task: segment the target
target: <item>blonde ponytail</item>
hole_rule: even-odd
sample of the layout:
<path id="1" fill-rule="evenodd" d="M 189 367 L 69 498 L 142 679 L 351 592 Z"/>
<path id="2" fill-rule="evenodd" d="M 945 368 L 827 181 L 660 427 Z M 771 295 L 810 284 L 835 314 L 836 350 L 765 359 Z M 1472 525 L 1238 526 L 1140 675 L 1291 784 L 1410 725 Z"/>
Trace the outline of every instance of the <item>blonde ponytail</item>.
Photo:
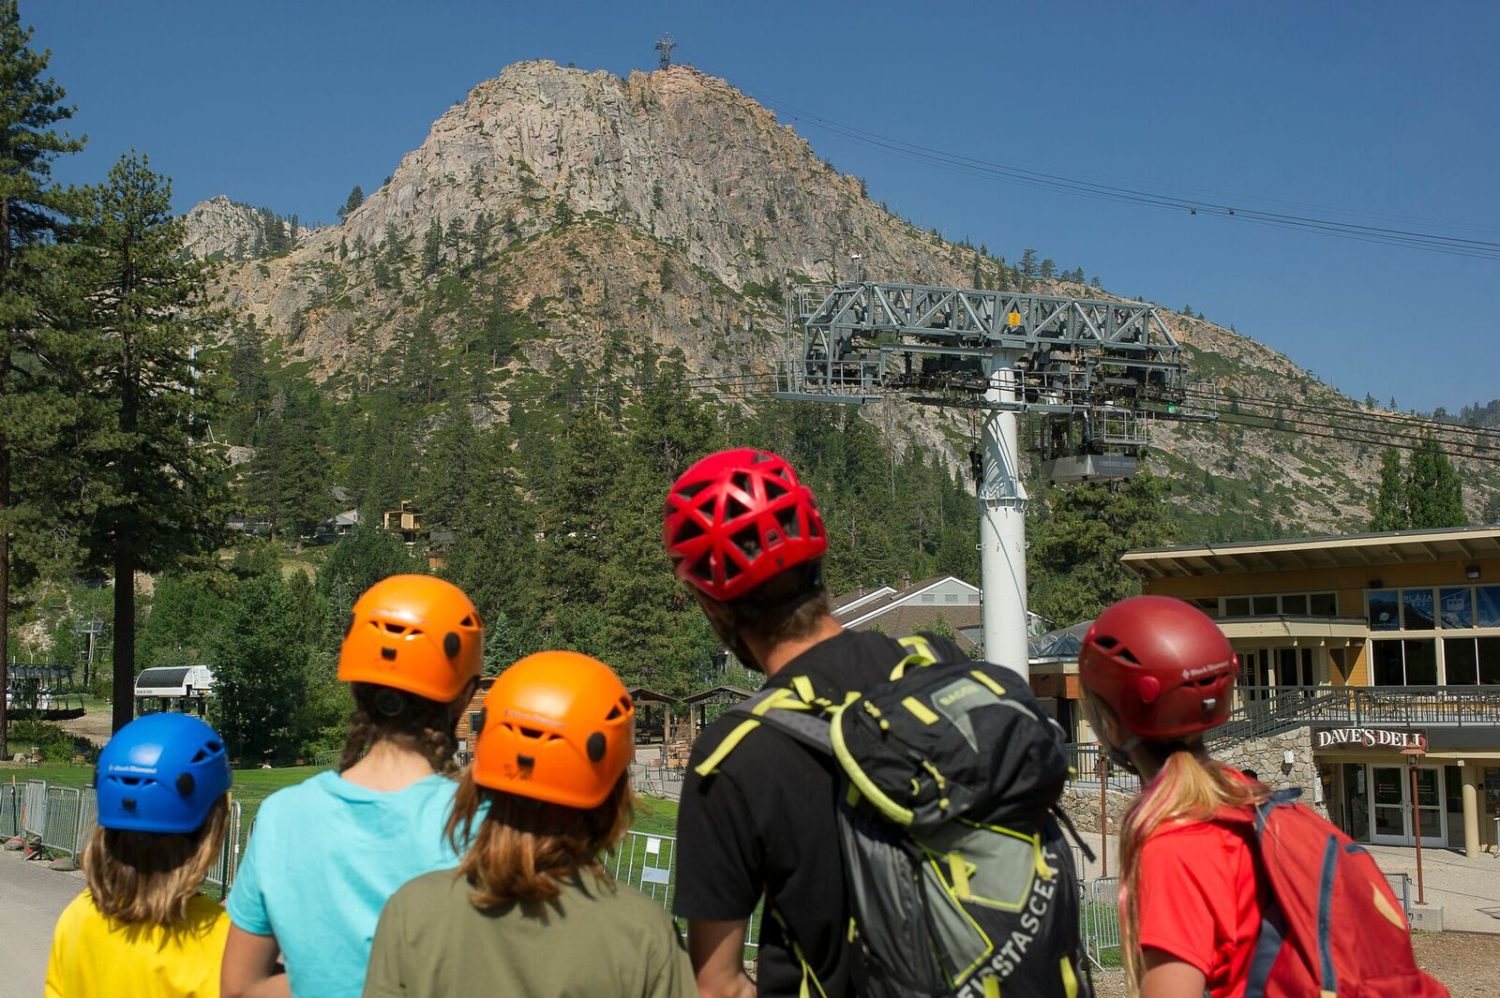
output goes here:
<path id="1" fill-rule="evenodd" d="M 1245 781 L 1235 770 L 1208 757 L 1200 744 L 1171 746 L 1157 773 L 1125 813 L 1121 838 L 1123 872 L 1121 898 L 1122 955 L 1126 971 L 1127 989 L 1132 998 L 1139 995 L 1144 974 L 1144 958 L 1138 943 L 1138 880 L 1141 848 L 1152 833 L 1163 824 L 1209 820 L 1222 808 L 1242 807 L 1262 802 L 1269 794 L 1263 784 Z"/>

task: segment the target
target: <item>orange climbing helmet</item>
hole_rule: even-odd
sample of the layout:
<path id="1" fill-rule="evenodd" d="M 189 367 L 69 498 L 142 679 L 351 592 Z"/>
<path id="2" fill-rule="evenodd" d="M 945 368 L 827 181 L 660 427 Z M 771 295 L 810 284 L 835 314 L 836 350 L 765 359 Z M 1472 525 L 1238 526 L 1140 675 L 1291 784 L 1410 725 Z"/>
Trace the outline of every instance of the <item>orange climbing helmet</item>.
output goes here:
<path id="1" fill-rule="evenodd" d="M 579 809 L 591 809 L 603 804 L 629 765 L 634 749 L 634 705 L 622 682 L 607 665 L 589 656 L 569 651 L 544 651 L 527 656 L 500 674 L 486 697 L 480 717 L 471 777 L 477 784 L 516 795 Z"/>
<path id="2" fill-rule="evenodd" d="M 355 604 L 340 652 L 338 676 L 341 681 L 370 683 L 402 690 L 441 703 L 451 702 L 481 673 L 483 648 L 483 627 L 480 616 L 467 596 L 458 587 L 437 577 L 407 574 L 391 576 L 370 587 Z"/>

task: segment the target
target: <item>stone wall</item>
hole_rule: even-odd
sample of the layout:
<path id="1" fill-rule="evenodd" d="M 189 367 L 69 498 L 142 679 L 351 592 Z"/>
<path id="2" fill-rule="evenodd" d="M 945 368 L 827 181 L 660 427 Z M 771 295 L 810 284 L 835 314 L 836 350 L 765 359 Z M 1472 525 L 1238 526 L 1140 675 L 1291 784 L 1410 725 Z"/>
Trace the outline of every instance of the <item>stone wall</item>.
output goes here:
<path id="1" fill-rule="evenodd" d="M 1324 817 L 1328 816 L 1327 799 L 1315 802 L 1316 765 L 1313 760 L 1310 728 L 1301 728 L 1286 733 L 1240 742 L 1213 753 L 1216 758 L 1234 768 L 1253 770 L 1261 781 L 1274 790 L 1299 786 L 1303 791 L 1300 801 Z M 1098 832 L 1100 823 L 1100 794 L 1097 780 L 1069 783 L 1059 804 L 1080 832 Z M 1105 809 L 1109 833 L 1118 834 L 1121 818 L 1136 793 L 1110 789 L 1106 795 Z M 1286 751 L 1292 751 L 1293 762 L 1289 765 L 1284 760 Z"/>

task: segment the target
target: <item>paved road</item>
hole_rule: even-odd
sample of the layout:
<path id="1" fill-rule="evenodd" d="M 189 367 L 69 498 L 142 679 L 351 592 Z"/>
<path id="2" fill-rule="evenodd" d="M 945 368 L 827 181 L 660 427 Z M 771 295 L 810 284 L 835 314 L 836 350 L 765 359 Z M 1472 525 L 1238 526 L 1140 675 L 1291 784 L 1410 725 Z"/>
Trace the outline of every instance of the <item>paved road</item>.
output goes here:
<path id="1" fill-rule="evenodd" d="M 44 864 L 23 861 L 18 853 L 0 853 L 0 968 L 0 998 L 39 998 L 43 991 L 47 959 L 54 925 L 62 910 L 83 888 L 81 876 L 49 870 Z"/>

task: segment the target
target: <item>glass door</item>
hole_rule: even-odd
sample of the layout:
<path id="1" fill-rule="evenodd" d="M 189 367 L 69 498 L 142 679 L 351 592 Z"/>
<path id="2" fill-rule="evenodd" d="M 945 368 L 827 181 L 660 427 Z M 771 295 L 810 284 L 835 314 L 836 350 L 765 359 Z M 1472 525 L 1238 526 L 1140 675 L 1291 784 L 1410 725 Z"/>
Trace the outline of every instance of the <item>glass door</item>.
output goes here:
<path id="1" fill-rule="evenodd" d="M 1373 824 L 1372 842 L 1402 845 L 1414 845 L 1411 824 L 1411 773 L 1407 766 L 1371 766 Z M 1446 843 L 1446 818 L 1441 768 L 1432 767 L 1417 768 L 1417 805 L 1423 845 L 1440 847 Z"/>

